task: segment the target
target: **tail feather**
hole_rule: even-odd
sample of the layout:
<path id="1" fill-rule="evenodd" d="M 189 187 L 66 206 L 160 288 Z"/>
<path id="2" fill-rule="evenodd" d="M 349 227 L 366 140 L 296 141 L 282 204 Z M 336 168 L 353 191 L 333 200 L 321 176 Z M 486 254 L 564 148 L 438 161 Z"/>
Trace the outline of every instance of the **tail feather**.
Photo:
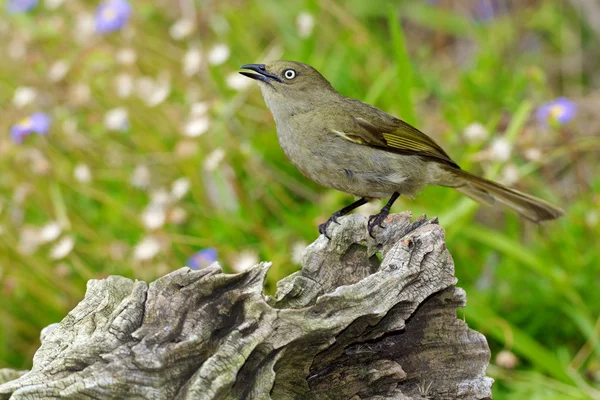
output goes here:
<path id="1" fill-rule="evenodd" d="M 461 179 L 464 185 L 454 186 L 455 189 L 474 200 L 487 205 L 492 205 L 497 202 L 502 204 L 513 210 L 525 218 L 537 223 L 547 220 L 555 219 L 565 214 L 564 210 L 536 197 L 527 194 L 486 179 L 473 175 L 465 171 L 459 170 L 452 170 L 453 174 Z"/>

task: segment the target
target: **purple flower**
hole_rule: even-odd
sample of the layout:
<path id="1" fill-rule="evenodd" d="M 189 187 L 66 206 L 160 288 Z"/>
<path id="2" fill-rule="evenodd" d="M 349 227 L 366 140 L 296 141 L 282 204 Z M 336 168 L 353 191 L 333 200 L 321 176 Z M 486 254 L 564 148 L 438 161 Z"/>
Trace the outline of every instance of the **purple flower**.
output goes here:
<path id="1" fill-rule="evenodd" d="M 187 260 L 186 265 L 190 268 L 196 270 L 207 267 L 208 266 L 217 260 L 217 250 L 213 248 L 208 248 L 199 251 L 195 253 Z"/>
<path id="2" fill-rule="evenodd" d="M 559 98 L 551 102 L 542 105 L 537 111 L 537 118 L 539 122 L 546 126 L 549 124 L 554 125 L 563 125 L 573 119 L 577 112 L 577 105 L 573 102 L 564 97 L 559 97 Z"/>
<path id="3" fill-rule="evenodd" d="M 6 4 L 6 8 L 7 12 L 13 14 L 26 12 L 30 10 L 36 6 L 39 0 L 7 0 Z"/>
<path id="4" fill-rule="evenodd" d="M 132 11 L 129 2 L 125 0 L 109 0 L 100 4 L 97 9 L 95 18 L 96 26 L 96 31 L 100 33 L 109 33 L 120 29 L 127 24 Z"/>
<path id="5" fill-rule="evenodd" d="M 22 143 L 24 138 L 33 132 L 42 135 L 47 134 L 50 127 L 51 119 L 46 113 L 36 113 L 11 126 L 10 134 L 13 141 L 18 144 Z"/>
<path id="6" fill-rule="evenodd" d="M 500 6 L 497 0 L 479 0 L 475 6 L 474 9 L 475 18 L 482 22 L 487 22 L 493 19 L 498 15 L 500 10 Z"/>

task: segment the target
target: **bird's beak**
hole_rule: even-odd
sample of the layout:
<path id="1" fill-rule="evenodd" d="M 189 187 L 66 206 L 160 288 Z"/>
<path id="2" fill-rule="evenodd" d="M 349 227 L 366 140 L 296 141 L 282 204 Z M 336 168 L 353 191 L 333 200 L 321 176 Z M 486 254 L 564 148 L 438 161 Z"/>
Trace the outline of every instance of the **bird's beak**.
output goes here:
<path id="1" fill-rule="evenodd" d="M 277 75 L 267 72 L 264 64 L 247 64 L 240 67 L 242 69 L 248 69 L 257 73 L 252 73 L 245 71 L 238 72 L 241 74 L 250 78 L 264 82 L 271 85 L 271 81 L 274 80 L 281 83 L 282 81 Z"/>

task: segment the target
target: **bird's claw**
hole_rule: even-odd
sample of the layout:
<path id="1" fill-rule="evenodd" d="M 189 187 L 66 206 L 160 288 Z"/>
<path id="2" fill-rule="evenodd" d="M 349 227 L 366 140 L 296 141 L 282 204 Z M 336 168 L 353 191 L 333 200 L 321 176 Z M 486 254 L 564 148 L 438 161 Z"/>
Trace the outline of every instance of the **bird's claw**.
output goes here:
<path id="1" fill-rule="evenodd" d="M 319 233 L 324 235 L 327 239 L 331 240 L 331 238 L 327 233 L 327 229 L 331 223 L 335 223 L 339 225 L 340 224 L 337 220 L 337 216 L 336 215 L 332 215 L 326 222 L 319 225 L 318 227 Z"/>
<path id="2" fill-rule="evenodd" d="M 375 227 L 379 227 L 384 228 L 384 227 L 383 223 L 388 216 L 389 215 L 389 211 L 386 212 L 386 210 L 382 210 L 379 214 L 373 215 L 369 217 L 368 224 L 368 229 L 369 235 L 373 238 L 375 238 L 373 234 L 373 231 Z"/>

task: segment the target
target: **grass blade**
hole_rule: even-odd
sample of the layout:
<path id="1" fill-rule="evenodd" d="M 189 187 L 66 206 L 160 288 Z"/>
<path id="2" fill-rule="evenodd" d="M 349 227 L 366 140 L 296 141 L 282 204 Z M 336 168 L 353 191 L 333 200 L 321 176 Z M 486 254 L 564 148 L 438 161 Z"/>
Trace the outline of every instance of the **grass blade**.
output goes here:
<path id="1" fill-rule="evenodd" d="M 388 21 L 392 43 L 397 73 L 397 79 L 400 87 L 396 94 L 396 98 L 398 99 L 401 118 L 410 124 L 416 124 L 416 120 L 412 98 L 413 76 L 413 70 L 410 61 L 405 38 L 404 33 L 400 25 L 400 19 L 396 10 L 393 7 L 388 14 Z"/>

